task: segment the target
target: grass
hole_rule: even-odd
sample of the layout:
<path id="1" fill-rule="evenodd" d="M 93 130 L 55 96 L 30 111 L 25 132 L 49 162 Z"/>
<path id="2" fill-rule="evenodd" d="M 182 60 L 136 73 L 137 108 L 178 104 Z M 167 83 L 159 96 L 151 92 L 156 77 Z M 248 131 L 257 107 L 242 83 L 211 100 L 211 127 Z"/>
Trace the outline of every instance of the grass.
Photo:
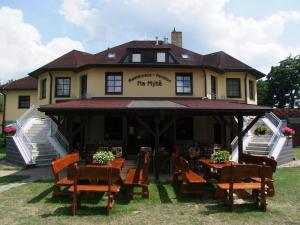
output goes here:
<path id="1" fill-rule="evenodd" d="M 4 185 L 14 182 L 23 180 L 29 178 L 29 176 L 21 175 L 10 175 L 6 176 L 0 177 L 0 186 L 3 185 Z"/>
<path id="2" fill-rule="evenodd" d="M 201 199 L 189 198 L 183 198 L 178 195 L 178 189 L 167 183 L 150 183 L 150 199 L 142 199 L 138 197 L 129 202 L 124 197 L 124 193 L 121 194 L 109 217 L 105 215 L 102 208 L 105 204 L 105 200 L 101 198 L 91 201 L 84 200 L 81 207 L 78 211 L 78 216 L 74 217 L 71 216 L 70 201 L 68 198 L 55 200 L 51 199 L 52 189 L 52 182 L 41 181 L 14 188 L 6 192 L 0 193 L 0 212 L 1 224 L 112 224 L 221 224 L 290 224 L 299 224 L 300 198 L 300 167 L 293 168 L 281 168 L 276 171 L 275 178 L 276 196 L 272 198 L 268 198 L 268 207 L 267 212 L 262 212 L 254 205 L 244 205 L 236 208 L 232 213 L 228 212 L 222 201 L 213 199 L 213 193 L 210 186 L 205 187 L 209 190 Z"/>
<path id="3" fill-rule="evenodd" d="M 6 156 L 5 151 L 5 147 L 0 147 L 0 161 L 5 159 L 5 154 Z"/>
<path id="4" fill-rule="evenodd" d="M 294 157 L 296 157 L 299 161 L 300 159 L 300 148 L 294 148 L 293 151 Z"/>

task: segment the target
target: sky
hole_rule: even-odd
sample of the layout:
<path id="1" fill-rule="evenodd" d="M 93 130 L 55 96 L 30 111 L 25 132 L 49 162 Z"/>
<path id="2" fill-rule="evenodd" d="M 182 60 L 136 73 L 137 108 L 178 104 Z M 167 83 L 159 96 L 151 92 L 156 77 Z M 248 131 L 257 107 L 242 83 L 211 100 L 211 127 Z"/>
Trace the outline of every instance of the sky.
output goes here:
<path id="1" fill-rule="evenodd" d="M 158 0 L 45 0 L 41 1 L 33 0 L 0 0 L 0 83 L 5 82 L 10 79 L 16 79 L 26 76 L 27 74 L 73 49 L 96 53 L 117 45 L 133 40 L 154 40 L 156 36 L 163 40 L 163 36 L 170 38 L 170 34 L 174 27 L 179 31 L 183 31 L 183 47 L 201 54 L 206 54 L 218 51 L 224 51 L 265 74 L 269 73 L 271 68 L 290 55 L 295 56 L 300 54 L 300 0 L 294 0 Z"/>

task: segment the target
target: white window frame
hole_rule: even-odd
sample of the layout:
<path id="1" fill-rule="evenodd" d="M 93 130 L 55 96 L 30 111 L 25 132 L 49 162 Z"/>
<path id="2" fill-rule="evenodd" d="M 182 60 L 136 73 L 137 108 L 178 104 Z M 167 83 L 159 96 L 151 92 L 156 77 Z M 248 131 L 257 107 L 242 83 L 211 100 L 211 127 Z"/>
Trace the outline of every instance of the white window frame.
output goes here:
<path id="1" fill-rule="evenodd" d="M 157 52 L 157 62 L 161 63 L 165 63 L 166 61 L 166 53 L 164 52 Z"/>
<path id="2" fill-rule="evenodd" d="M 133 63 L 137 63 L 141 62 L 141 53 L 132 53 L 132 61 Z"/>

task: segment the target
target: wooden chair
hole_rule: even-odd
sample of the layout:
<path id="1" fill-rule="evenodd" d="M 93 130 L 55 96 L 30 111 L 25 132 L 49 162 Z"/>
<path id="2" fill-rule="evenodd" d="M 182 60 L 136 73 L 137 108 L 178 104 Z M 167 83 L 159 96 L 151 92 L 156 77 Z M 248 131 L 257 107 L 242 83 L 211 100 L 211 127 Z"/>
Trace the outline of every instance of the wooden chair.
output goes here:
<path id="1" fill-rule="evenodd" d="M 67 169 L 71 166 L 78 162 L 79 162 L 80 158 L 79 153 L 71 153 L 73 154 L 69 154 L 63 157 L 52 161 L 51 166 L 52 164 L 52 170 L 54 177 L 54 183 L 55 181 L 53 192 L 53 197 L 57 197 L 61 195 L 66 195 L 70 194 L 66 192 L 62 192 L 61 189 L 62 186 L 69 186 L 73 184 L 73 181 L 68 179 L 68 177 L 61 178 L 60 175 L 60 174 L 63 170 Z"/>
<path id="2" fill-rule="evenodd" d="M 120 174 L 120 169 L 109 166 L 97 167 L 79 167 L 76 165 L 74 165 L 72 174 L 70 177 L 74 180 L 74 184 L 67 189 L 72 193 L 72 205 L 71 203 L 72 210 L 72 214 L 74 217 L 77 213 L 77 209 L 80 204 L 80 200 L 79 193 L 84 192 L 90 193 L 89 192 L 95 193 L 93 192 L 107 193 L 107 199 L 106 212 L 108 216 L 115 202 L 116 197 L 120 190 L 120 186 L 112 183 L 119 180 Z M 78 184 L 78 180 L 101 181 L 106 183 L 104 184 Z"/>
<path id="3" fill-rule="evenodd" d="M 277 161 L 272 158 L 271 158 L 264 156 L 257 156 L 243 153 L 242 156 L 242 163 L 250 164 L 263 165 L 264 162 L 267 165 L 265 166 L 269 166 L 272 168 L 272 172 L 275 173 L 276 171 L 277 165 Z M 271 174 L 271 177 L 266 177 L 267 193 L 268 196 L 273 197 L 275 194 L 275 190 L 273 178 L 273 174 Z M 260 182 L 260 178 L 256 177 L 251 178 L 255 181 Z"/>
<path id="4" fill-rule="evenodd" d="M 182 178 L 181 191 L 181 195 L 185 195 L 189 194 L 200 195 L 202 194 L 201 190 L 201 186 L 205 183 L 207 182 L 204 178 L 199 175 L 191 170 L 190 171 L 189 165 L 187 160 L 186 160 L 182 157 L 180 157 L 181 170 Z"/>
<path id="5" fill-rule="evenodd" d="M 132 197 L 133 199 L 133 195 L 140 195 L 144 198 L 148 198 L 149 196 L 149 191 L 148 187 L 149 183 L 149 170 L 150 158 L 148 153 L 145 153 L 143 158 L 143 162 L 141 168 L 130 168 L 127 173 L 125 180 L 124 179 L 124 184 L 127 190 L 127 197 L 131 199 Z M 140 187 L 142 188 L 142 192 L 134 192 L 134 187 Z"/>
<path id="6" fill-rule="evenodd" d="M 182 172 L 180 160 L 179 154 L 175 152 L 174 153 L 173 152 L 171 157 L 172 167 L 172 182 L 174 185 L 179 183 L 179 177 L 181 176 Z"/>
<path id="7" fill-rule="evenodd" d="M 263 211 L 265 211 L 267 206 L 266 199 L 266 193 L 265 195 L 266 187 L 266 177 L 269 177 L 272 172 L 271 167 L 263 165 L 262 166 L 258 165 L 243 164 L 241 165 L 235 165 L 227 166 L 223 167 L 220 173 L 220 179 L 217 188 L 225 193 L 225 203 L 227 204 L 230 211 L 233 211 L 234 201 L 233 197 L 234 191 L 240 191 L 253 190 L 253 197 L 255 198 L 255 202 L 258 203 L 260 202 L 260 206 Z M 256 182 L 251 179 L 253 177 L 260 177 L 260 182 Z"/>

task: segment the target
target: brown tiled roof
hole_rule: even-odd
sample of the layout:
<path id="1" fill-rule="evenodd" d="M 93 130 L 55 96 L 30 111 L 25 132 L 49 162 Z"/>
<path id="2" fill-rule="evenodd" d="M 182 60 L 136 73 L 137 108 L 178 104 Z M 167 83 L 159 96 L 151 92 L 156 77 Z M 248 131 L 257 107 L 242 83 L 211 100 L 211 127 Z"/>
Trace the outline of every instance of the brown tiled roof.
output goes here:
<path id="1" fill-rule="evenodd" d="M 106 50 L 93 55 L 88 53 L 74 50 L 64 55 L 29 74 L 33 76 L 37 76 L 41 73 L 48 70 L 64 70 L 64 69 L 76 71 L 89 67 L 102 66 L 129 66 L 134 67 L 149 66 L 166 67 L 191 67 L 206 68 L 219 71 L 219 72 L 236 71 L 248 71 L 254 73 L 259 79 L 265 75 L 262 73 L 243 63 L 224 52 L 218 52 L 206 55 L 202 55 L 180 47 L 170 44 L 164 44 L 160 41 L 157 46 L 156 41 L 132 41 L 115 47 L 106 49 Z M 175 62 L 174 64 L 143 63 L 136 64 L 124 62 L 124 59 L 130 52 L 140 50 L 140 51 L 153 50 L 158 50 L 158 49 L 169 52 L 170 55 L 174 58 Z M 108 59 L 109 52 L 115 54 L 115 58 Z M 182 58 L 182 54 L 186 54 L 190 57 L 187 59 Z"/>
<path id="2" fill-rule="evenodd" d="M 38 80 L 37 79 L 33 77 L 28 76 L 11 82 L 3 85 L 0 88 L 0 89 L 5 90 L 37 90 L 38 82 Z"/>
<path id="3" fill-rule="evenodd" d="M 162 109 L 179 110 L 192 110 L 206 112 L 216 111 L 217 112 L 230 112 L 234 113 L 239 112 L 265 112 L 270 111 L 273 109 L 268 107 L 248 104 L 237 102 L 225 100 L 221 100 L 185 99 L 162 99 L 162 100 L 147 98 L 143 99 L 127 98 L 103 98 L 99 99 L 95 98 L 96 99 L 81 99 L 66 101 L 54 104 L 40 106 L 40 111 L 59 111 L 94 110 L 130 110 L 141 110 L 158 109 L 157 106 L 160 105 Z M 158 104 L 160 100 L 165 104 Z M 153 103 L 151 108 L 151 100 Z"/>
<path id="4" fill-rule="evenodd" d="M 281 119 L 285 119 L 293 117 L 300 117 L 300 109 L 274 109 L 273 112 L 275 115 Z"/>

